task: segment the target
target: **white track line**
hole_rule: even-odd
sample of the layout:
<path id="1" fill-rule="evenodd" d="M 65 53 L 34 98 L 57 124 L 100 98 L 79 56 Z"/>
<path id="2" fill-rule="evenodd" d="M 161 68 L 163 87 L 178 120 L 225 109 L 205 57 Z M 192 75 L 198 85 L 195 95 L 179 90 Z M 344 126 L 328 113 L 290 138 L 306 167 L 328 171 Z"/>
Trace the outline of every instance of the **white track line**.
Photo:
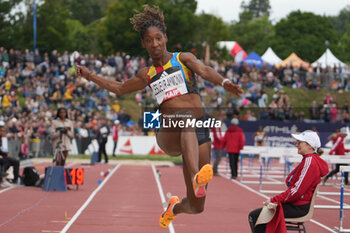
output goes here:
<path id="1" fill-rule="evenodd" d="M 93 192 L 85 202 L 82 206 L 75 214 L 62 230 L 61 233 L 64 233 L 68 231 L 71 226 L 76 220 L 85 208 L 89 205 L 92 200 L 96 195 L 98 193 L 117 170 L 121 165 L 122 164 L 118 164 L 111 172 L 103 181 Z"/>
<path id="2" fill-rule="evenodd" d="M 237 184 L 246 189 L 254 193 L 267 199 L 269 199 L 269 197 L 253 189 L 248 186 L 241 183 L 235 180 L 231 180 L 233 183 Z M 333 233 L 337 233 L 337 232 L 326 226 L 319 222 L 312 219 L 310 221 L 323 228 Z M 229 176 L 220 175 L 223 177 L 230 180 L 230 179 Z"/>
<path id="3" fill-rule="evenodd" d="M 324 225 L 323 224 L 312 219 L 309 221 L 312 222 L 317 225 L 333 233 L 337 233 L 339 231 L 334 231 L 334 230 Z"/>
<path id="4" fill-rule="evenodd" d="M 340 205 L 340 202 L 331 198 L 326 197 L 326 196 L 321 195 L 317 195 L 319 198 L 332 202 L 336 204 Z M 348 204 L 344 203 L 343 202 L 344 206 L 350 206 Z"/>
<path id="5" fill-rule="evenodd" d="M 162 204 L 165 203 L 166 203 L 166 201 L 163 190 L 161 183 L 159 179 L 159 177 L 157 173 L 154 165 L 152 165 L 152 168 L 153 172 L 157 185 L 161 200 Z M 175 230 L 172 223 L 170 223 L 168 227 L 169 228 L 169 232 L 171 233 L 175 233 Z M 166 207 L 162 208 L 165 210 L 166 210 Z"/>
<path id="6" fill-rule="evenodd" d="M 5 221 L 1 223 L 0 224 L 0 228 L 5 225 L 11 222 L 21 215 L 30 211 L 37 206 L 50 195 L 48 194 L 47 194 L 35 203 L 29 207 L 25 209 L 21 210 L 15 215 Z"/>
<path id="7" fill-rule="evenodd" d="M 261 193 L 246 185 L 241 183 L 241 182 L 235 180 L 231 180 L 229 175 L 223 176 L 225 175 L 220 175 L 223 177 L 227 179 L 232 181 L 234 183 L 241 186 L 242 187 L 262 197 L 266 199 L 270 199 L 269 198 L 268 196 Z"/>
<path id="8" fill-rule="evenodd" d="M 15 188 L 17 188 L 17 186 L 13 185 L 14 186 L 10 186 L 0 191 L 0 194 Z"/>
<path id="9" fill-rule="evenodd" d="M 4 222 L 0 224 L 0 227 L 7 224 L 15 219 L 21 215 L 28 212 L 33 209 L 33 208 L 37 206 L 51 194 L 49 191 L 46 195 L 38 201 L 31 206 L 27 208 L 22 210 L 19 212 L 14 216 L 10 218 Z M 16 185 L 14 185 L 0 191 L 0 194 L 15 188 L 22 187 L 24 186 Z M 70 167 L 76 164 L 77 163 L 73 163 L 68 165 L 65 167 Z M 46 174 L 41 174 L 40 176 L 41 178 Z"/>

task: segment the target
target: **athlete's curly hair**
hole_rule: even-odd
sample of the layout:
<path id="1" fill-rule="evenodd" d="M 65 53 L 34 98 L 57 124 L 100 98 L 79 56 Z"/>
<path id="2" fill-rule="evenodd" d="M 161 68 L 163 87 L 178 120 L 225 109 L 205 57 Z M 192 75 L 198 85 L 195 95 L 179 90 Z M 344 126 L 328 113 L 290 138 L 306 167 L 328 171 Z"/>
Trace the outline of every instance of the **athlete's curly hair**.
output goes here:
<path id="1" fill-rule="evenodd" d="M 147 4 L 143 6 L 143 12 L 135 11 L 136 13 L 131 19 L 130 17 L 130 22 L 132 23 L 135 30 L 135 31 L 139 32 L 142 39 L 144 38 L 144 34 L 147 29 L 152 26 L 159 28 L 163 33 L 166 33 L 166 26 L 164 20 L 164 16 L 162 12 L 159 8 L 160 7 L 156 6 L 151 7 Z"/>

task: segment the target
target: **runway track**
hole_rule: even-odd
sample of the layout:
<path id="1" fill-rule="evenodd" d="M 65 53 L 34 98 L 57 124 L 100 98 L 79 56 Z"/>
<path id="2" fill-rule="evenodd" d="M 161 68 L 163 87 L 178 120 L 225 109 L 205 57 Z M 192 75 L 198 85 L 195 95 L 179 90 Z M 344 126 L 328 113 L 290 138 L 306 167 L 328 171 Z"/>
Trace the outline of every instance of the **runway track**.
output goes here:
<path id="1" fill-rule="evenodd" d="M 85 184 L 77 190 L 69 190 L 65 192 L 46 192 L 39 188 L 22 186 L 11 188 L 0 188 L 0 233 L 64 232 L 75 233 L 130 233 L 155 233 L 159 232 L 182 233 L 250 233 L 247 217 L 250 210 L 260 207 L 265 199 L 274 194 L 262 194 L 258 192 L 259 188 L 257 184 L 246 184 L 228 178 L 225 161 L 223 160 L 220 167 L 220 176 L 215 176 L 210 183 L 204 213 L 197 215 L 179 215 L 173 222 L 173 227 L 166 229 L 160 229 L 158 225 L 158 219 L 163 207 L 163 201 L 167 199 L 167 194 L 177 195 L 182 199 L 185 195 L 185 186 L 181 166 L 172 166 L 104 164 L 89 166 L 76 163 L 66 165 L 73 167 L 85 167 Z M 335 227 L 339 226 L 339 210 L 321 209 L 315 209 L 313 221 L 306 223 L 307 233 L 336 232 Z M 316 205 L 338 205 L 339 196 L 317 196 Z M 285 190 L 284 185 L 264 185 L 264 190 Z M 245 174 L 257 174 L 256 163 L 251 168 L 245 163 Z M 344 228 L 350 228 L 350 210 L 345 210 Z M 339 187 L 329 186 L 322 186 L 320 192 L 329 191 L 339 192 Z M 42 175 L 48 163 L 37 163 L 33 164 Z M 282 167 L 275 163 L 270 173 L 279 174 Z M 283 181 L 283 178 L 265 178 L 266 181 Z M 108 177 L 101 176 L 101 172 L 109 171 Z M 350 205 L 350 198 L 346 195 L 345 203 Z M 246 178 L 243 180 L 257 180 L 257 178 Z M 98 179 L 102 181 L 99 185 Z"/>

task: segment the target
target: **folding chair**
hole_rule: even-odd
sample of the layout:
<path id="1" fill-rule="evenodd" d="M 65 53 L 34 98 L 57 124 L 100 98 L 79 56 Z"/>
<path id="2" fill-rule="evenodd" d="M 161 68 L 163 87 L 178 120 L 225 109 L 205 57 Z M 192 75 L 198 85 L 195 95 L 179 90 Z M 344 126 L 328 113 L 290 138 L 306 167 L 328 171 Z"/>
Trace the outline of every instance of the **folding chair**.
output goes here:
<path id="1" fill-rule="evenodd" d="M 285 218 L 286 226 L 287 230 L 294 231 L 298 231 L 299 233 L 303 232 L 306 233 L 306 229 L 304 223 L 308 221 L 312 218 L 314 210 L 314 205 L 317 194 L 319 187 L 319 185 L 318 185 L 315 190 L 313 194 L 313 196 L 311 200 L 309 212 L 304 216 L 295 218 Z"/>

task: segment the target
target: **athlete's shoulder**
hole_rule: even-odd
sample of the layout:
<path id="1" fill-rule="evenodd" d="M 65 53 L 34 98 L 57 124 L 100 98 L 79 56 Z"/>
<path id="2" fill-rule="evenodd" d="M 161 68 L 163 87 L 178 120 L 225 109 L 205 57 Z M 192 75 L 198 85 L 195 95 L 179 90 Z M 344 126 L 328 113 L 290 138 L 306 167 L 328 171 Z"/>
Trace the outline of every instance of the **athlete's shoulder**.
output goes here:
<path id="1" fill-rule="evenodd" d="M 192 53 L 190 52 L 179 52 L 178 57 L 181 58 L 179 59 L 183 61 L 186 60 L 193 60 L 193 59 L 197 60 L 196 56 Z"/>

